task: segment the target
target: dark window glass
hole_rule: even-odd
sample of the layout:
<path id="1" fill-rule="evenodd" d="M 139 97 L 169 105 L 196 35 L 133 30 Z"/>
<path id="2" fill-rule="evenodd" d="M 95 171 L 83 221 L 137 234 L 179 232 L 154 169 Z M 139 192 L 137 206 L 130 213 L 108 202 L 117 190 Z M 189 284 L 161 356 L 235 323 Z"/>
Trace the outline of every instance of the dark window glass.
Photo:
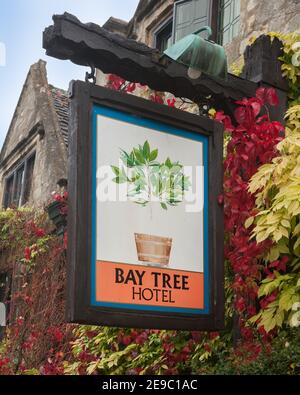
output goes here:
<path id="1" fill-rule="evenodd" d="M 31 189 L 35 157 L 35 154 L 33 154 L 17 167 L 15 171 L 6 179 L 3 204 L 4 208 L 13 207 L 19 207 L 26 203 L 29 199 Z"/>
<path id="2" fill-rule="evenodd" d="M 12 174 L 6 181 L 5 188 L 4 203 L 4 207 L 6 208 L 11 206 L 13 201 L 13 187 L 14 177 Z"/>
<path id="3" fill-rule="evenodd" d="M 14 206 L 18 207 L 21 206 L 21 197 L 22 187 L 24 180 L 24 165 L 22 165 L 16 172 L 16 180 L 14 190 L 14 195 L 13 202 Z"/>
<path id="4" fill-rule="evenodd" d="M 156 34 L 156 47 L 160 52 L 164 52 L 171 44 L 172 46 L 172 33 L 173 21 L 170 21 L 164 25 Z"/>
<path id="5" fill-rule="evenodd" d="M 26 177 L 24 188 L 23 201 L 23 203 L 24 205 L 27 201 L 28 202 L 31 190 L 32 185 L 33 173 L 35 159 L 35 155 L 34 155 L 30 157 L 27 162 Z"/>

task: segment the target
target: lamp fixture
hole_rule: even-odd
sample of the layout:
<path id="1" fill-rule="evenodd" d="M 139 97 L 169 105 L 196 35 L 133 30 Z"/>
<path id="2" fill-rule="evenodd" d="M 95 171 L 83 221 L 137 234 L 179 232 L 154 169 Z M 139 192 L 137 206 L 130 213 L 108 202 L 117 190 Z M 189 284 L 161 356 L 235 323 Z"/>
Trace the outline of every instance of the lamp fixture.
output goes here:
<path id="1" fill-rule="evenodd" d="M 192 79 L 196 79 L 200 77 L 203 72 L 215 78 L 219 78 L 225 80 L 227 79 L 227 57 L 224 48 L 214 42 L 209 40 L 209 38 L 212 34 L 212 30 L 209 26 L 205 26 L 194 33 L 186 36 L 164 51 L 164 54 L 174 60 L 187 66 L 188 70 L 187 74 Z M 203 38 L 198 34 L 204 31 L 208 31 L 208 39 Z"/>

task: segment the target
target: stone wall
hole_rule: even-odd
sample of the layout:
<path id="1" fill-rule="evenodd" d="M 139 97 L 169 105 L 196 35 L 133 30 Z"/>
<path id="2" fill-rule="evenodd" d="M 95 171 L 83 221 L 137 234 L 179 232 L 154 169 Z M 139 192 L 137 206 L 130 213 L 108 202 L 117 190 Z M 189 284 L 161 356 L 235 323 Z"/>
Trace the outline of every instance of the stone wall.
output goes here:
<path id="1" fill-rule="evenodd" d="M 1 152 L 0 161 L 0 205 L 2 205 L 5 186 L 5 178 L 11 174 L 12 170 L 29 154 L 36 153 L 30 197 L 27 205 L 36 207 L 44 205 L 51 197 L 51 192 L 57 189 L 57 181 L 62 178 L 67 178 L 67 152 L 62 138 L 50 95 L 49 94 L 45 63 L 46 62 L 40 61 L 31 67 L 27 77 L 18 103 L 5 141 Z"/>
<path id="2" fill-rule="evenodd" d="M 292 32 L 300 28 L 300 0 L 241 0 L 240 29 L 240 35 L 225 47 L 226 49 L 229 64 L 238 59 L 243 53 L 251 38 L 260 36 L 261 34 L 273 31 L 287 33 Z"/>

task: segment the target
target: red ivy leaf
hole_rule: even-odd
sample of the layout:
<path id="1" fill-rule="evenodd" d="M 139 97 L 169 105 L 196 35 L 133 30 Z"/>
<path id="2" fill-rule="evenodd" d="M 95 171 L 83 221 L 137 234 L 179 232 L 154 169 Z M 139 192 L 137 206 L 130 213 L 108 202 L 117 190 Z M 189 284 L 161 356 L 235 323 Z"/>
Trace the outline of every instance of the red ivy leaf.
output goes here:
<path id="1" fill-rule="evenodd" d="M 174 107 L 176 102 L 175 98 L 171 98 L 173 99 L 167 99 L 167 103 L 169 107 Z"/>
<path id="2" fill-rule="evenodd" d="M 262 105 L 265 105 L 266 103 L 266 88 L 262 87 L 261 87 L 257 89 L 256 94 L 256 99 L 257 97 L 260 101 L 261 100 Z"/>
<path id="3" fill-rule="evenodd" d="M 253 111 L 255 117 L 260 113 L 261 109 L 261 104 L 260 100 L 255 99 L 257 98 L 253 98 L 249 100 L 249 103 Z"/>
<path id="4" fill-rule="evenodd" d="M 244 107 L 238 107 L 235 111 L 234 113 L 236 121 L 240 124 L 243 125 L 246 123 L 247 116 L 246 112 L 246 108 Z"/>
<path id="5" fill-rule="evenodd" d="M 221 205 L 225 204 L 224 203 L 224 195 L 219 195 L 218 198 L 218 203 Z"/>
<path id="6" fill-rule="evenodd" d="M 218 111 L 215 115 L 215 120 L 220 122 L 223 123 L 225 130 L 230 132 L 234 131 L 234 127 L 232 124 L 230 117 L 227 115 L 225 115 L 223 111 Z"/>
<path id="7" fill-rule="evenodd" d="M 279 101 L 278 96 L 275 89 L 273 88 L 269 88 L 261 87 L 257 89 L 256 94 L 256 98 L 257 98 L 261 101 L 262 105 L 264 105 L 268 104 L 272 106 L 277 106 L 279 105 Z"/>
<path id="8" fill-rule="evenodd" d="M 279 104 L 279 99 L 275 89 L 273 88 L 269 88 L 268 90 L 267 88 L 266 96 L 268 104 L 270 104 L 272 106 L 278 106 Z"/>

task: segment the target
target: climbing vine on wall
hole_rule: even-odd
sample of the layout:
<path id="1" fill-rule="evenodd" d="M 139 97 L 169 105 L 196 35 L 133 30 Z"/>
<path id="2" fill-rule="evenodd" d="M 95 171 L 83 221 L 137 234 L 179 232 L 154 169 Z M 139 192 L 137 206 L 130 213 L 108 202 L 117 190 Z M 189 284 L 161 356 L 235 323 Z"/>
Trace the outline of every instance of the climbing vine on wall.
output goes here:
<path id="1" fill-rule="evenodd" d="M 286 116 L 286 126 L 285 130 L 286 136 L 277 146 L 278 154 L 271 163 L 262 166 L 252 178 L 249 188 L 250 192 L 256 195 L 256 207 L 258 211 L 255 217 L 251 218 L 249 224 L 253 222 L 253 235 L 259 243 L 269 238 L 273 243 L 272 247 L 265 256 L 264 269 L 268 275 L 262 282 L 259 291 L 260 302 L 262 309 L 251 321 L 270 330 L 276 327 L 281 327 L 286 322 L 292 326 L 300 326 L 300 201 L 300 107 L 299 103 L 300 93 L 300 31 L 287 35 L 277 35 L 283 42 L 282 70 L 289 83 L 289 90 L 290 104 Z"/>

